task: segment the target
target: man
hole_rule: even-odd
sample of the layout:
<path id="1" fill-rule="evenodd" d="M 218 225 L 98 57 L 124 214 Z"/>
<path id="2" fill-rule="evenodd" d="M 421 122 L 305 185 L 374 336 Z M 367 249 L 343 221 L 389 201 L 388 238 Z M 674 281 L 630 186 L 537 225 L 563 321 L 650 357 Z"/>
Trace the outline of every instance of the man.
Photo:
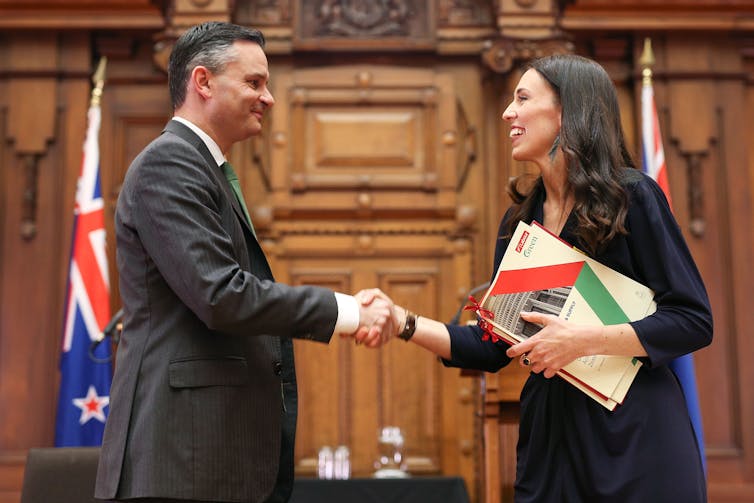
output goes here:
<path id="1" fill-rule="evenodd" d="M 124 320 L 95 492 L 97 498 L 109 500 L 166 501 L 285 502 L 293 483 L 293 454 L 297 401 L 292 337 L 327 342 L 333 334 L 359 334 L 357 339 L 371 344 L 382 332 L 391 333 L 391 303 L 380 299 L 364 307 L 355 298 L 313 286 L 293 287 L 274 282 L 267 262 L 256 238 L 243 201 L 234 191 L 225 158 L 233 144 L 261 132 L 264 115 L 275 102 L 268 89 L 268 66 L 261 32 L 226 23 L 209 22 L 189 29 L 177 42 L 169 60 L 168 77 L 174 115 L 161 135 L 139 154 L 127 172 L 116 209 L 117 256 Z"/>

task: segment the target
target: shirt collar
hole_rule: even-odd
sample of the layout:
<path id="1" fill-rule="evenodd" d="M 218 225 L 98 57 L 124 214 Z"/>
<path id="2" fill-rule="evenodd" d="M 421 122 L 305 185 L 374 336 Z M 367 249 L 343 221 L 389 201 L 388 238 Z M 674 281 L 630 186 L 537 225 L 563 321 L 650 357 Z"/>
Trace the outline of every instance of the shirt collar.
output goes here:
<path id="1" fill-rule="evenodd" d="M 188 120 L 182 117 L 174 116 L 172 119 L 185 125 L 201 138 L 200 139 L 204 142 L 218 166 L 222 165 L 226 160 L 219 147 L 211 137 L 200 128 Z"/>

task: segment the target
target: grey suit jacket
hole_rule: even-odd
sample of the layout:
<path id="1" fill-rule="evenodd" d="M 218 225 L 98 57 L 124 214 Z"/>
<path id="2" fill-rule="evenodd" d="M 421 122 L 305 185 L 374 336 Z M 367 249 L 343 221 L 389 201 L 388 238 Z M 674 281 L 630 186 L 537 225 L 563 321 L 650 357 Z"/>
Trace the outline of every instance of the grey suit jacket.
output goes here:
<path id="1" fill-rule="evenodd" d="M 267 262 L 230 187 L 203 142 L 187 126 L 171 120 L 162 134 L 141 152 L 129 167 L 118 201 L 115 220 L 119 277 L 124 317 L 95 492 L 97 498 L 162 497 L 217 501 L 262 502 L 274 488 L 281 457 L 282 377 L 294 381 L 285 383 L 285 393 L 296 393 L 292 362 L 281 357 L 281 340 L 290 345 L 290 337 L 329 342 L 338 310 L 332 291 L 310 286 L 292 287 L 274 282 Z M 284 464 L 283 469 L 291 472 L 293 432 L 286 430 Z"/>

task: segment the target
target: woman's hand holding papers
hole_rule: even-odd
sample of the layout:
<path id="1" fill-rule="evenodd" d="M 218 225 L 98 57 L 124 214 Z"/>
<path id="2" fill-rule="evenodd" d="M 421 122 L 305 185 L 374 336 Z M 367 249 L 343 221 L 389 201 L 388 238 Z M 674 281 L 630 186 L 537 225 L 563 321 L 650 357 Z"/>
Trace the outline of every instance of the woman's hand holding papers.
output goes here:
<path id="1" fill-rule="evenodd" d="M 579 325 L 553 315 L 536 312 L 521 312 L 521 318 L 528 322 L 541 326 L 541 330 L 524 341 L 510 347 L 506 352 L 507 356 L 515 358 L 525 354 L 532 372 L 541 373 L 547 378 L 553 377 L 558 371 L 571 362 L 584 356 L 599 355 L 646 356 L 646 352 L 630 324 L 624 324 L 603 326 L 595 325 Z M 522 360 L 521 364 L 526 366 Z"/>

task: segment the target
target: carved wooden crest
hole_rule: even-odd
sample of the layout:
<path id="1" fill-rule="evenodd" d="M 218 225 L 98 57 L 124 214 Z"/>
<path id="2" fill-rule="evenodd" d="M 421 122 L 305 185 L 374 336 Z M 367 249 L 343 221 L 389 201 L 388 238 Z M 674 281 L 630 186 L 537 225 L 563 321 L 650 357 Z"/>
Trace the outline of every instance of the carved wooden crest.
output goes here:
<path id="1" fill-rule="evenodd" d="M 435 20 L 433 2 L 426 0 L 298 0 L 298 7 L 296 11 L 296 47 L 300 49 L 341 49 L 382 50 L 386 48 L 432 48 L 434 44 Z"/>

